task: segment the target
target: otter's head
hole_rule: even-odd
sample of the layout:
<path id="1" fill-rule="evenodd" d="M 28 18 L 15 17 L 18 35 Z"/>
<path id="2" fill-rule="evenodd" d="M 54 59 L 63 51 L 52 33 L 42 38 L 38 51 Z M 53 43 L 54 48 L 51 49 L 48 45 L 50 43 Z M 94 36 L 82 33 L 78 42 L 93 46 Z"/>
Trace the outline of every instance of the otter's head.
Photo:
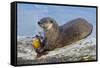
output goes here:
<path id="1" fill-rule="evenodd" d="M 49 17 L 44 17 L 46 18 L 42 18 L 39 22 L 38 20 L 38 23 L 41 28 L 43 28 L 43 30 L 47 30 L 51 29 L 56 22 L 55 20 Z"/>

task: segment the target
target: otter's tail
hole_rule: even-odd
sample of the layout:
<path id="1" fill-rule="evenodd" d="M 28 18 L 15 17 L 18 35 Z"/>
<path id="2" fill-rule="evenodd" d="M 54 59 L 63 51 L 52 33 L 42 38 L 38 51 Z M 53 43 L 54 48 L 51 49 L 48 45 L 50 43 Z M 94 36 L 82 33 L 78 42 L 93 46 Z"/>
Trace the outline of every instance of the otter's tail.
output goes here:
<path id="1" fill-rule="evenodd" d="M 84 38 L 88 37 L 92 32 L 93 30 L 93 25 L 89 23 L 90 29 L 90 31 Z"/>

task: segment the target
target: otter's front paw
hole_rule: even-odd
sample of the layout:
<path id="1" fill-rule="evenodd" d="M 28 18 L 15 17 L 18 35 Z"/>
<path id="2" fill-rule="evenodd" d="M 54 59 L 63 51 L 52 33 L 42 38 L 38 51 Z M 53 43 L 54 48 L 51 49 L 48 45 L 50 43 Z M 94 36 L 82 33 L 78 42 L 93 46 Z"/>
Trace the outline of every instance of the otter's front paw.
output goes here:
<path id="1" fill-rule="evenodd" d="M 44 51 L 46 52 L 38 53 L 37 54 L 37 58 L 39 58 L 44 55 L 48 54 L 48 52 Z"/>

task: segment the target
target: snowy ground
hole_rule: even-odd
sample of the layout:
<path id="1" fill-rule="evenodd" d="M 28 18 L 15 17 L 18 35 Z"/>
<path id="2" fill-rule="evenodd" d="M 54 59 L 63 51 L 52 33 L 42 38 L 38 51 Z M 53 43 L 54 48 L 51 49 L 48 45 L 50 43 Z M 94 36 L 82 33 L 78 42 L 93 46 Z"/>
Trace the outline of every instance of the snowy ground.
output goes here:
<path id="1" fill-rule="evenodd" d="M 17 55 L 18 54 L 17 56 L 18 60 L 17 58 L 18 65 L 23 64 L 34 64 L 45 63 L 49 63 L 62 62 L 66 62 L 81 61 L 85 61 L 96 60 L 96 39 L 94 38 L 87 38 L 74 43 L 61 48 L 58 48 L 52 51 L 48 51 L 50 52 L 46 55 L 41 56 L 40 58 L 36 58 L 36 54 L 37 55 L 35 51 L 34 50 L 34 49 L 31 44 L 32 38 L 30 37 L 21 37 L 23 38 L 18 38 L 17 53 L 18 51 Z"/>

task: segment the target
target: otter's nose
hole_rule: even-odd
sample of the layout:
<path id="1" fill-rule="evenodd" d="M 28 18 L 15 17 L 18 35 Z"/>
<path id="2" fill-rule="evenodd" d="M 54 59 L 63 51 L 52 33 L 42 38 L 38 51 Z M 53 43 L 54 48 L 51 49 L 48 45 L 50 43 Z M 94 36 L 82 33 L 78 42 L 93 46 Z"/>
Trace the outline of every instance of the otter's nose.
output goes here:
<path id="1" fill-rule="evenodd" d="M 40 24 L 40 22 L 37 23 Z"/>

